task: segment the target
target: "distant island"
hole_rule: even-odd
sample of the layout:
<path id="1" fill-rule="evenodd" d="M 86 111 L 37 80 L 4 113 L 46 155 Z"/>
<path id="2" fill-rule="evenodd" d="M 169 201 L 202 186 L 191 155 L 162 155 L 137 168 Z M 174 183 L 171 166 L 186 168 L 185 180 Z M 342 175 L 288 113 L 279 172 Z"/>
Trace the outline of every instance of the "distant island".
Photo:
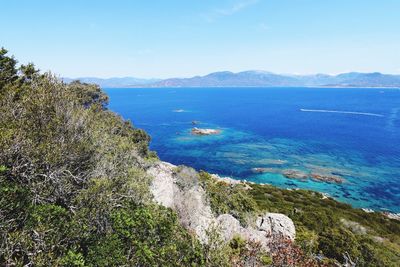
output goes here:
<path id="1" fill-rule="evenodd" d="M 279 74 L 263 71 L 246 71 L 235 73 L 227 71 L 216 72 L 203 76 L 197 76 L 189 78 L 150 79 L 143 79 L 131 77 L 102 79 L 91 77 L 83 77 L 74 79 L 68 78 L 63 78 L 64 82 L 68 83 L 74 80 L 79 80 L 86 83 L 95 83 L 104 88 L 145 87 L 153 88 L 176 87 L 375 87 L 400 88 L 400 75 L 384 74 L 378 72 L 370 73 L 366 73 L 352 72 L 335 75 L 320 74 L 306 75 L 295 75 Z"/>

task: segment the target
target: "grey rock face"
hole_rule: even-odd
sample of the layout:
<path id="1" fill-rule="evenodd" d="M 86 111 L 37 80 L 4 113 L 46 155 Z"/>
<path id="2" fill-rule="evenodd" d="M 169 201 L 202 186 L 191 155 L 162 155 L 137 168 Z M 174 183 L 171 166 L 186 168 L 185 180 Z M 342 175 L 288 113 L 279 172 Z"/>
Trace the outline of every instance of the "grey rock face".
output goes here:
<path id="1" fill-rule="evenodd" d="M 194 231 L 201 242 L 207 242 L 207 234 L 206 232 L 209 227 L 215 220 L 210 207 L 206 201 L 206 195 L 203 188 L 199 187 L 197 182 L 192 180 L 193 176 L 196 177 L 197 173 L 193 169 L 185 167 L 180 171 L 180 175 L 178 178 L 175 174 L 175 170 L 179 167 L 166 162 L 159 162 L 147 170 L 147 173 L 154 177 L 150 189 L 154 197 L 154 201 L 166 207 L 172 208 L 176 211 L 183 226 Z"/>
<path id="2" fill-rule="evenodd" d="M 246 240 L 250 240 L 252 241 L 259 242 L 265 250 L 269 251 L 268 245 L 272 240 L 272 238 L 266 234 L 266 232 L 255 229 L 251 227 L 242 227 L 239 221 L 230 214 L 223 214 L 217 217 L 217 223 L 218 226 L 223 239 L 227 242 L 236 236 L 240 236 L 242 238 Z"/>
<path id="3" fill-rule="evenodd" d="M 294 241 L 295 235 L 295 228 L 291 219 L 283 214 L 273 213 L 266 213 L 265 215 L 255 218 L 256 223 L 255 227 L 251 226 L 243 227 L 238 220 L 230 214 L 223 214 L 215 217 L 207 200 L 207 195 L 203 188 L 198 184 L 198 174 L 193 169 L 185 167 L 177 167 L 169 163 L 163 162 L 158 162 L 148 169 L 147 173 L 154 177 L 150 188 L 154 198 L 154 201 L 162 205 L 173 209 L 176 211 L 183 226 L 193 231 L 201 242 L 206 243 L 208 239 L 207 231 L 213 228 L 218 230 L 223 240 L 227 242 L 237 235 L 244 239 L 259 242 L 265 250 L 269 251 L 269 244 L 276 238 L 288 238 Z M 233 184 L 238 182 L 232 179 Z M 229 179 L 223 180 L 229 183 Z"/>
<path id="4" fill-rule="evenodd" d="M 172 171 L 175 166 L 169 163 L 165 162 L 161 162 L 147 170 L 147 173 L 151 175 L 153 179 L 150 189 L 153 195 L 155 202 L 169 208 L 174 208 L 175 194 L 180 190 L 176 184 Z"/>
<path id="5" fill-rule="evenodd" d="M 269 235 L 274 236 L 279 236 L 293 240 L 295 239 L 295 227 L 293 222 L 290 218 L 283 214 L 275 213 L 267 213 L 263 216 L 258 217 L 256 221 L 257 229 L 265 232 Z"/>

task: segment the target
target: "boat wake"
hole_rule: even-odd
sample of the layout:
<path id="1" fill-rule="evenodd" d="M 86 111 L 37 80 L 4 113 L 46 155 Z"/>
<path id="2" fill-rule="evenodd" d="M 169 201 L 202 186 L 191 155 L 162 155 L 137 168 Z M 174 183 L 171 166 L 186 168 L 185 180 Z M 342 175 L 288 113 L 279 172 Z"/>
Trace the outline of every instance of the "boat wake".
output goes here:
<path id="1" fill-rule="evenodd" d="M 325 110 L 307 109 L 300 109 L 300 111 L 305 112 L 311 112 L 328 113 L 334 113 L 347 114 L 360 115 L 371 116 L 380 117 L 384 117 L 384 115 L 372 113 L 362 112 L 345 111 L 329 110 Z"/>

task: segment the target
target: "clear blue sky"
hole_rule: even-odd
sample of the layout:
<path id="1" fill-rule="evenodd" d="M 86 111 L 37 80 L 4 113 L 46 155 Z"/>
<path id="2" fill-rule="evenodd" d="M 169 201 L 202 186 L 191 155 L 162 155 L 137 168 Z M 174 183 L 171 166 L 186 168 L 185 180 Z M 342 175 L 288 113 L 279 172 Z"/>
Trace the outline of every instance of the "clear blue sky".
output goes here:
<path id="1" fill-rule="evenodd" d="M 50 70 L 62 76 L 74 77 L 91 76 L 103 77 L 124 76 L 151 77 L 183 77 L 224 70 L 237 71 L 257 69 L 281 73 L 338 73 L 350 71 L 400 73 L 400 0 L 203 0 L 108 0 L 0 0 L 0 46 L 4 46 L 23 63 L 34 62 L 41 70 Z"/>

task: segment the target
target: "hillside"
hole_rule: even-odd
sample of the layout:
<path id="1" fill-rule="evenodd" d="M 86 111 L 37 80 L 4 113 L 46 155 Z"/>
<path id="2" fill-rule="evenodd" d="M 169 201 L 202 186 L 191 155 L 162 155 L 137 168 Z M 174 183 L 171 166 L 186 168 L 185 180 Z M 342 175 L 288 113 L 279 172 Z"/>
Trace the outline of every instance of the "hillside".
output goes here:
<path id="1" fill-rule="evenodd" d="M 279 189 L 271 186 L 245 183 L 196 171 L 188 167 L 161 162 L 155 153 L 148 148 L 150 138 L 147 133 L 107 109 L 108 97 L 97 85 L 74 82 L 66 84 L 49 73 L 41 73 L 31 64 L 18 67 L 16 60 L 0 49 L 0 201 L 0 266 L 337 266 L 341 264 L 364 266 L 396 266 L 400 260 L 400 222 L 379 213 L 368 213 L 311 191 Z"/>

